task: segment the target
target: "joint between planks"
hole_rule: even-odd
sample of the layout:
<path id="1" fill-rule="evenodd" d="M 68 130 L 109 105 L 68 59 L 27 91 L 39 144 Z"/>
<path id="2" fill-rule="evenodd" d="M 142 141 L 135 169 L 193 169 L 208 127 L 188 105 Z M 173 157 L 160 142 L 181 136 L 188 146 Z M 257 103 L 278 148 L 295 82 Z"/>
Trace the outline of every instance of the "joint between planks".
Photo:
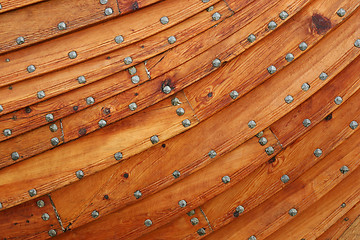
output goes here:
<path id="1" fill-rule="evenodd" d="M 235 13 L 235 11 L 231 9 L 229 5 L 226 0 L 223 0 L 223 1 L 226 5 L 228 8 L 230 12 L 231 10 L 232 15 L 236 14 Z"/>
<path id="2" fill-rule="evenodd" d="M 210 222 L 207 217 L 206 215 L 200 206 L 199 207 L 199 208 L 204 217 L 208 224 L 208 226 L 211 231 L 212 233 L 213 231 L 213 230 L 211 226 Z"/>
<path id="3" fill-rule="evenodd" d="M 271 128 L 270 126 L 269 128 L 270 132 L 271 132 L 277 141 L 278 145 L 282 148 L 280 149 L 284 149 L 282 144 L 279 139 L 276 135 Z"/>
<path id="4" fill-rule="evenodd" d="M 64 135 L 64 131 L 62 121 L 62 119 L 59 119 L 60 126 L 62 135 L 61 136 L 62 141 L 63 139 L 63 143 L 65 143 Z"/>
<path id="5" fill-rule="evenodd" d="M 52 206 L 57 219 L 62 230 L 65 231 L 65 227 L 64 229 L 59 213 L 58 215 L 58 212 L 52 199 L 50 194 L 48 194 L 49 199 Z"/>
<path id="6" fill-rule="evenodd" d="M 194 114 L 195 115 L 193 115 L 198 122 L 200 122 L 200 119 L 198 118 L 195 110 L 188 99 L 184 91 L 182 89 L 182 92 L 188 104 L 192 110 Z"/>

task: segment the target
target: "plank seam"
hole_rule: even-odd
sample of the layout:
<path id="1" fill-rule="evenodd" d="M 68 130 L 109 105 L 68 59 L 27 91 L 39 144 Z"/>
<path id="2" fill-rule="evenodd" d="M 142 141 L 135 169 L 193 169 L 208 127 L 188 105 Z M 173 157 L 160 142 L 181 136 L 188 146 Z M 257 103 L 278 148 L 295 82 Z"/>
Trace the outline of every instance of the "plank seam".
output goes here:
<path id="1" fill-rule="evenodd" d="M 188 99 L 186 95 L 184 90 L 181 90 L 181 91 L 183 94 L 187 102 L 192 110 L 194 114 L 195 115 L 193 115 L 195 119 L 199 122 L 201 122 L 199 118 L 198 118 L 195 110 Z"/>
<path id="2" fill-rule="evenodd" d="M 199 208 L 204 217 L 208 224 L 209 228 L 212 232 L 214 231 L 211 226 L 210 222 L 207 217 L 203 210 L 202 210 L 200 206 L 199 207 Z"/>
<path id="3" fill-rule="evenodd" d="M 151 76 L 150 72 L 146 66 L 147 62 L 147 61 L 148 60 L 144 61 L 144 67 L 146 72 L 149 79 L 150 80 L 151 80 Z"/>
<path id="4" fill-rule="evenodd" d="M 271 132 L 277 141 L 279 146 L 282 148 L 280 149 L 284 149 L 282 144 L 279 139 L 272 130 L 270 126 L 269 128 L 270 132 Z"/>
<path id="5" fill-rule="evenodd" d="M 62 119 L 59 120 L 61 131 L 62 133 L 61 138 L 65 144 L 64 134 L 64 131 L 62 121 Z"/>
<path id="6" fill-rule="evenodd" d="M 50 200 L 50 202 L 53 208 L 57 219 L 59 223 L 62 230 L 65 231 L 65 227 L 64 229 L 59 213 L 58 215 L 58 212 L 52 199 L 50 194 L 48 194 L 48 196 Z"/>
<path id="7" fill-rule="evenodd" d="M 234 13 L 236 12 L 232 10 L 226 0 L 223 0 L 223 1 L 231 12 L 232 12 L 232 15 L 236 14 Z"/>

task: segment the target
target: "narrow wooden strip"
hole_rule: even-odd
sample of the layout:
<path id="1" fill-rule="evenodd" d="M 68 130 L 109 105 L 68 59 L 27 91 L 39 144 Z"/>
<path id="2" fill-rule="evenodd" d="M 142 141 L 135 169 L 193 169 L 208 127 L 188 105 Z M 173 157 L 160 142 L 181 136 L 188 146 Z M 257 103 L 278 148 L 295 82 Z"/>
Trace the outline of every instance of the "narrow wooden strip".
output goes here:
<path id="1" fill-rule="evenodd" d="M 25 7 L 25 6 L 40 2 L 42 2 L 45 0 L 6 0 L 1 2 L 1 6 L 0 13 L 3 13 L 8 11 L 13 10 L 17 8 Z"/>
<path id="2" fill-rule="evenodd" d="M 106 4 L 101 4 L 99 0 L 80 0 L 76 1 L 66 0 L 53 0 L 51 1 L 47 1 L 0 15 L 0 27 L 2 30 L 0 33 L 0 52 L 1 54 L 8 51 L 18 49 L 57 36 L 62 35 L 71 31 L 115 17 L 120 14 L 118 10 L 116 0 L 108 0 Z M 112 10 L 112 14 L 108 15 L 104 14 L 107 8 Z M 66 24 L 60 30 L 58 24 L 62 22 Z M 24 41 L 17 41 L 18 37 L 22 37 Z"/>

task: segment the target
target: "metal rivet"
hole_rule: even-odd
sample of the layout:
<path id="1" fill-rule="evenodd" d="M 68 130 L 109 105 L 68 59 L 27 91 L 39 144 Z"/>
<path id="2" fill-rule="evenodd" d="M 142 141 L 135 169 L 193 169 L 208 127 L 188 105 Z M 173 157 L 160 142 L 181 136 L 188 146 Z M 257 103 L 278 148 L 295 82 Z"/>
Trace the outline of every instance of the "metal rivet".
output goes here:
<path id="1" fill-rule="evenodd" d="M 257 132 L 256 137 L 261 138 L 263 136 L 264 132 L 262 131 L 258 133 Z"/>
<path id="2" fill-rule="evenodd" d="M 135 193 L 134 191 L 134 195 L 136 199 L 139 199 L 142 195 L 142 194 L 138 189 Z"/>
<path id="3" fill-rule="evenodd" d="M 352 121 L 349 126 L 350 126 L 350 128 L 354 130 L 355 129 L 358 127 L 358 122 L 354 121 Z"/>
<path id="4" fill-rule="evenodd" d="M 181 104 L 181 101 L 176 97 L 172 99 L 171 102 L 173 106 L 177 106 Z"/>
<path id="5" fill-rule="evenodd" d="M 149 219 L 148 219 L 144 221 L 145 226 L 150 227 L 152 225 L 152 221 Z"/>
<path id="6" fill-rule="evenodd" d="M 360 48 L 360 39 L 357 39 L 354 44 L 355 47 Z"/>
<path id="7" fill-rule="evenodd" d="M 260 145 L 265 146 L 263 145 L 267 144 L 268 140 L 264 137 L 261 137 L 259 140 Z"/>
<path id="8" fill-rule="evenodd" d="M 50 140 L 52 141 L 50 141 L 53 146 L 57 146 L 60 142 L 58 138 L 56 137 L 55 137 Z"/>
<path id="9" fill-rule="evenodd" d="M 45 93 L 42 89 L 42 91 L 37 92 L 37 98 L 40 99 L 44 98 L 45 97 Z"/>
<path id="10" fill-rule="evenodd" d="M 267 154 L 268 155 L 272 155 L 274 152 L 275 151 L 273 147 L 271 146 L 270 146 L 266 148 L 265 151 Z"/>
<path id="11" fill-rule="evenodd" d="M 187 215 L 189 216 L 193 216 L 195 214 L 195 210 L 192 210 L 188 212 Z"/>
<path id="12" fill-rule="evenodd" d="M 280 19 L 285 20 L 289 15 L 286 11 L 282 11 L 279 15 Z"/>
<path id="13" fill-rule="evenodd" d="M 254 34 L 250 34 L 247 39 L 250 43 L 254 42 L 256 40 L 256 36 Z"/>
<path id="14" fill-rule="evenodd" d="M 229 176 L 223 176 L 222 178 L 222 182 L 225 184 L 229 183 L 231 180 Z"/>
<path id="15" fill-rule="evenodd" d="M 274 30 L 277 26 L 277 25 L 274 21 L 270 21 L 268 25 L 268 27 L 270 30 Z"/>
<path id="16" fill-rule="evenodd" d="M 303 122 L 303 126 L 305 127 L 309 127 L 311 125 L 311 121 L 308 119 L 304 119 Z"/>
<path id="17" fill-rule="evenodd" d="M 176 37 L 175 36 L 171 36 L 168 38 L 168 42 L 171 44 L 175 43 L 176 41 Z"/>
<path id="18" fill-rule="evenodd" d="M 230 96 L 232 99 L 236 99 L 239 95 L 239 94 L 236 90 L 232 90 L 234 91 L 230 92 Z"/>
<path id="19" fill-rule="evenodd" d="M 288 213 L 289 213 L 290 216 L 294 216 L 297 215 L 298 212 L 297 211 L 295 208 L 291 208 L 293 209 L 290 209 Z"/>
<path id="20" fill-rule="evenodd" d="M 51 124 L 49 127 L 49 128 L 51 132 L 55 132 L 59 129 L 58 128 L 56 124 Z"/>
<path id="21" fill-rule="evenodd" d="M 104 5 L 107 4 L 108 0 L 100 0 L 100 4 Z"/>
<path id="22" fill-rule="evenodd" d="M 342 166 L 340 169 L 340 171 L 342 174 L 346 174 L 349 170 L 350 169 L 346 166 Z"/>
<path id="23" fill-rule="evenodd" d="M 289 103 L 293 102 L 294 98 L 290 95 L 289 95 L 284 98 L 286 99 L 284 99 L 287 104 L 291 104 Z"/>
<path id="24" fill-rule="evenodd" d="M 91 213 L 91 215 L 93 218 L 97 218 L 99 216 L 99 212 L 95 210 Z"/>
<path id="25" fill-rule="evenodd" d="M 0 10 L 2 10 L 2 5 L 0 3 Z"/>
<path id="26" fill-rule="evenodd" d="M 221 65 L 221 61 L 217 58 L 215 60 L 214 59 L 212 63 L 213 67 L 219 67 Z"/>
<path id="27" fill-rule="evenodd" d="M 180 116 L 181 116 L 185 114 L 185 110 L 182 108 L 178 108 L 176 111 L 177 115 Z"/>
<path id="28" fill-rule="evenodd" d="M 129 68 L 128 71 L 130 75 L 134 75 L 137 71 L 137 70 L 135 66 L 133 66 Z"/>
<path id="29" fill-rule="evenodd" d="M 182 125 L 185 127 L 189 127 L 191 125 L 191 121 L 188 119 L 186 119 L 182 121 Z"/>
<path id="30" fill-rule="evenodd" d="M 5 136 L 8 137 L 6 136 L 11 136 L 12 132 L 10 129 L 7 129 L 3 130 L 4 137 Z"/>
<path id="31" fill-rule="evenodd" d="M 46 121 L 49 122 L 53 121 L 54 119 L 54 118 L 53 114 L 47 114 L 45 117 Z"/>
<path id="32" fill-rule="evenodd" d="M 25 41 L 24 37 L 21 36 L 17 38 L 16 41 L 18 45 L 20 45 L 24 43 Z"/>
<path id="33" fill-rule="evenodd" d="M 248 127 L 252 129 L 256 127 L 256 122 L 253 120 L 252 120 L 248 122 Z"/>
<path id="34" fill-rule="evenodd" d="M 325 72 L 322 72 L 319 76 L 319 77 L 321 80 L 325 80 L 329 77 L 328 76 Z"/>
<path id="35" fill-rule="evenodd" d="M 134 75 L 136 76 L 132 76 L 131 79 L 132 83 L 135 84 L 139 83 L 140 79 L 138 75 Z"/>
<path id="36" fill-rule="evenodd" d="M 216 12 L 212 15 L 212 19 L 215 21 L 217 21 L 221 18 L 221 14 L 217 12 Z"/>
<path id="37" fill-rule="evenodd" d="M 308 45 L 304 42 L 303 42 L 299 44 L 299 48 L 301 51 L 305 51 L 307 49 Z"/>
<path id="38" fill-rule="evenodd" d="M 113 14 L 113 9 L 111 8 L 106 8 L 104 12 L 106 16 L 110 16 L 109 15 Z"/>
<path id="39" fill-rule="evenodd" d="M 211 7 L 207 8 L 207 12 L 210 12 L 214 10 L 214 6 L 209 6 Z"/>
<path id="40" fill-rule="evenodd" d="M 275 73 L 277 69 L 276 68 L 275 66 L 271 65 L 271 66 L 267 68 L 268 72 L 271 74 Z"/>
<path id="41" fill-rule="evenodd" d="M 65 22 L 60 22 L 58 25 L 58 29 L 61 30 L 66 30 L 67 28 L 67 26 Z"/>
<path id="42" fill-rule="evenodd" d="M 185 200 L 180 200 L 178 203 L 181 208 L 182 208 L 186 207 L 187 203 Z"/>
<path id="43" fill-rule="evenodd" d="M 50 214 L 44 213 L 41 218 L 45 221 L 49 220 L 50 216 L 48 215 Z"/>
<path id="44" fill-rule="evenodd" d="M 253 235 L 249 237 L 248 240 L 257 240 L 257 238 Z"/>
<path id="45" fill-rule="evenodd" d="M 202 0 L 203 3 L 207 3 L 211 0 Z"/>
<path id="46" fill-rule="evenodd" d="M 190 220 L 191 224 L 195 226 L 195 224 L 196 226 L 199 222 L 198 218 L 195 217 Z"/>
<path id="47" fill-rule="evenodd" d="M 79 76 L 77 79 L 79 84 L 83 84 L 86 83 L 86 80 L 84 76 Z"/>
<path id="48" fill-rule="evenodd" d="M 52 229 L 50 231 L 49 229 L 48 235 L 51 237 L 53 237 L 57 235 L 57 234 L 56 230 Z"/>
<path id="49" fill-rule="evenodd" d="M 305 91 L 306 91 L 310 89 L 310 85 L 307 83 L 303 83 L 301 87 L 302 90 Z"/>
<path id="50" fill-rule="evenodd" d="M 36 189 L 32 189 L 28 191 L 28 192 L 31 198 L 32 197 L 34 196 L 38 194 L 37 193 Z"/>
<path id="51" fill-rule="evenodd" d="M 294 60 L 294 55 L 292 53 L 288 53 L 285 58 L 288 62 L 290 62 Z"/>
<path id="52" fill-rule="evenodd" d="M 281 181 L 284 183 L 287 183 L 290 179 L 288 175 L 284 175 L 281 177 Z"/>
<path id="53" fill-rule="evenodd" d="M 165 94 L 169 94 L 171 91 L 172 90 L 171 87 L 166 85 L 167 86 L 164 86 L 162 90 Z"/>
<path id="54" fill-rule="evenodd" d="M 29 65 L 27 68 L 27 71 L 30 73 L 34 72 L 36 69 L 37 68 L 33 65 Z"/>
<path id="55" fill-rule="evenodd" d="M 197 230 L 198 235 L 201 236 L 205 235 L 206 233 L 205 228 L 199 228 L 201 229 Z"/>
<path id="56" fill-rule="evenodd" d="M 236 207 L 235 211 L 239 213 L 243 213 L 244 211 L 245 210 L 243 206 L 239 205 L 240 206 Z"/>
<path id="57" fill-rule="evenodd" d="M 317 157 L 320 157 L 322 154 L 322 150 L 318 148 L 314 151 L 314 155 Z"/>
<path id="58" fill-rule="evenodd" d="M 77 52 L 75 51 L 70 51 L 68 54 L 69 58 L 71 59 L 75 59 L 77 56 Z"/>
<path id="59" fill-rule="evenodd" d="M 3 110 L 3 106 L 1 104 L 0 106 L 0 112 L 4 111 Z"/>
<path id="60" fill-rule="evenodd" d="M 345 208 L 346 207 L 346 203 L 342 203 L 341 206 L 341 208 Z"/>
<path id="61" fill-rule="evenodd" d="M 75 174 L 78 179 L 82 179 L 84 176 L 84 172 L 82 170 L 78 170 L 78 172 L 77 170 Z"/>
<path id="62" fill-rule="evenodd" d="M 87 97 L 86 99 L 86 103 L 89 105 L 91 105 L 95 103 L 95 102 L 94 98 L 90 96 L 91 97 Z"/>
<path id="63" fill-rule="evenodd" d="M 168 17 L 166 16 L 164 16 L 160 18 L 160 22 L 164 25 L 168 23 L 169 21 Z"/>
<path id="64" fill-rule="evenodd" d="M 150 140 L 152 144 L 155 144 L 159 142 L 159 137 L 156 135 L 155 135 L 151 137 Z"/>
<path id="65" fill-rule="evenodd" d="M 20 156 L 18 152 L 12 152 L 11 155 L 12 160 L 16 161 L 17 160 L 21 157 Z"/>
<path id="66" fill-rule="evenodd" d="M 106 126 L 107 122 L 105 120 L 101 119 L 98 123 L 99 127 L 102 128 Z"/>
<path id="67" fill-rule="evenodd" d="M 337 96 L 334 101 L 336 103 L 334 104 L 340 105 L 343 101 L 343 99 L 339 96 Z"/>
<path id="68" fill-rule="evenodd" d="M 131 64 L 133 61 L 131 57 L 127 57 L 124 59 L 124 63 L 127 65 Z"/>
<path id="69" fill-rule="evenodd" d="M 37 206 L 40 208 L 44 207 L 45 206 L 45 202 L 42 200 L 38 200 L 37 202 Z"/>
<path id="70" fill-rule="evenodd" d="M 121 160 L 123 157 L 122 153 L 120 152 L 118 152 L 114 154 L 114 158 L 117 160 Z"/>
<path id="71" fill-rule="evenodd" d="M 115 37 L 114 40 L 117 44 L 119 44 L 123 42 L 124 40 L 123 36 L 121 35 L 119 35 Z"/>
<path id="72" fill-rule="evenodd" d="M 337 15 L 340 17 L 343 17 L 346 13 L 346 11 L 342 8 L 341 8 L 337 11 Z"/>
<path id="73" fill-rule="evenodd" d="M 172 174 L 175 179 L 180 177 L 181 173 L 180 175 L 180 171 L 176 170 L 172 173 L 174 174 Z"/>
<path id="74" fill-rule="evenodd" d="M 217 154 L 215 150 L 211 150 L 208 154 L 210 158 L 215 158 Z"/>
<path id="75" fill-rule="evenodd" d="M 135 111 L 137 109 L 137 105 L 134 101 L 133 103 L 129 104 L 129 108 L 131 111 Z"/>

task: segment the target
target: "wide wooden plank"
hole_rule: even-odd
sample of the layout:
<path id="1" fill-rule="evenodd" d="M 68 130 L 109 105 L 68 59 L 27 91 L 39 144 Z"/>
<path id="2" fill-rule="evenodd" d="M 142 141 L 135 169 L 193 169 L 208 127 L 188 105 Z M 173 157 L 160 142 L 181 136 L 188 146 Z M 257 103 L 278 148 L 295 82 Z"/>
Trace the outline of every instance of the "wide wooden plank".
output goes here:
<path id="1" fill-rule="evenodd" d="M 112 18 L 120 14 L 118 9 L 116 0 L 108 0 L 106 4 L 101 4 L 99 0 L 80 0 L 76 1 L 66 0 L 51 0 L 3 14 L 0 15 L 0 27 L 2 30 L 0 33 L 0 54 L 12 50 L 20 48 L 61 35 L 74 30 Z M 108 12 L 111 8 L 111 14 L 105 14 L 105 8 Z M 59 28 L 60 23 L 66 24 Z"/>
<path id="2" fill-rule="evenodd" d="M 1 5 L 0 9 L 0 13 L 3 13 L 17 8 L 24 7 L 28 5 L 44 1 L 45 0 L 5 0 L 7 1 L 2 1 L 0 5 Z"/>

